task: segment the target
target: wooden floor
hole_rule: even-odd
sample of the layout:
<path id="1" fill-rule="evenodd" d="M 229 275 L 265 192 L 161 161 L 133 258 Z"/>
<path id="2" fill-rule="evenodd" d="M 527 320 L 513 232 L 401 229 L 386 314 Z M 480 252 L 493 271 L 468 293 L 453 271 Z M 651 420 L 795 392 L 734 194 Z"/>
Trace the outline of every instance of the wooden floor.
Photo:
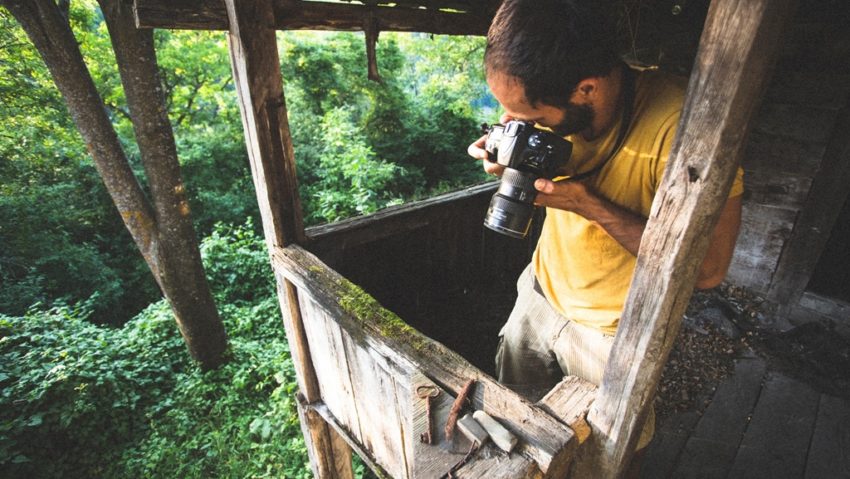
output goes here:
<path id="1" fill-rule="evenodd" d="M 815 479 L 850 478 L 850 400 L 820 394 L 804 383 L 768 369 L 764 361 L 754 356 L 737 359 L 734 374 L 723 381 L 716 390 L 710 404 L 701 416 L 694 411 L 675 415 L 658 425 L 656 436 L 647 453 L 641 473 L 641 478 L 726 478 Z"/>

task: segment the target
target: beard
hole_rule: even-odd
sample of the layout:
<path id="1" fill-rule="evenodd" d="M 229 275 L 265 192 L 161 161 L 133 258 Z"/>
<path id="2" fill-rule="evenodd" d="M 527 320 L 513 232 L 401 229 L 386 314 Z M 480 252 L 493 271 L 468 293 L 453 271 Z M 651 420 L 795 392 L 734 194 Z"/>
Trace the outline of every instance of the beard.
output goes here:
<path id="1" fill-rule="evenodd" d="M 553 132 L 561 136 L 566 136 L 575 134 L 584 131 L 590 127 L 594 118 L 594 110 L 590 105 L 584 104 L 580 105 L 572 103 L 569 103 L 563 108 L 564 114 L 562 121 L 551 128 Z"/>

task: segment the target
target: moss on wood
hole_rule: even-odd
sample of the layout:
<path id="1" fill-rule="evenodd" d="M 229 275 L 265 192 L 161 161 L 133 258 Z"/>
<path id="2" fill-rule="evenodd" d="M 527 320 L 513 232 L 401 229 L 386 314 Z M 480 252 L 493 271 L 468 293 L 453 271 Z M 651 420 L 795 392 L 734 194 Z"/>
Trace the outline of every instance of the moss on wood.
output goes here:
<path id="1" fill-rule="evenodd" d="M 399 316 L 383 307 L 370 295 L 357 285 L 345 279 L 340 279 L 338 283 L 340 290 L 338 301 L 341 308 L 364 324 L 371 325 L 385 338 L 406 342 L 419 351 L 426 346 L 427 342 L 421 334 L 402 320 Z"/>

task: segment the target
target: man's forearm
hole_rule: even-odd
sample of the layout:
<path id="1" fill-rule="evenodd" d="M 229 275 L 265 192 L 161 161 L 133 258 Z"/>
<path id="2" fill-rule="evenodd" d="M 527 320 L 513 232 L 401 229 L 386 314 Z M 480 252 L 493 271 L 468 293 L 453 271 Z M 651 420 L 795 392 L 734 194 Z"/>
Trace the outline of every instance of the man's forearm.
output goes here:
<path id="1" fill-rule="evenodd" d="M 602 228 L 605 232 L 632 254 L 636 256 L 639 248 L 642 235 L 646 225 L 646 219 L 641 216 L 606 199 L 591 193 L 576 209 L 575 212 Z"/>

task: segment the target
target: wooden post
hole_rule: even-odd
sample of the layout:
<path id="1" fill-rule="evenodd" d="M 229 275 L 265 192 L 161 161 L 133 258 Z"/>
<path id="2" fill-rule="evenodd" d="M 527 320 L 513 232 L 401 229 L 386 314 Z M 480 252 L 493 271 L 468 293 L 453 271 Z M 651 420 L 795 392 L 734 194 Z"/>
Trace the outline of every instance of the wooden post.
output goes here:
<path id="1" fill-rule="evenodd" d="M 776 57 L 780 37 L 795 0 L 713 0 L 708 14 L 671 158 L 655 200 L 642 240 L 636 269 L 615 341 L 596 400 L 587 416 L 593 433 L 575 463 L 574 477 L 613 478 L 622 476 L 629 463 L 669 352 L 673 345 L 694 285 L 697 271 L 708 245 L 711 233 L 727 197 L 737 167 L 751 117 Z"/>
<path id="2" fill-rule="evenodd" d="M 296 178 L 294 156 L 286 111 L 274 25 L 275 20 L 271 0 L 226 0 L 232 69 L 241 111 L 245 136 L 266 242 L 270 252 L 289 243 L 304 243 L 304 234 Z M 280 302 L 286 331 L 301 393 L 308 404 L 321 399 L 317 380 L 303 326 L 296 287 L 276 274 Z M 318 478 L 352 478 L 351 450 L 320 416 L 302 412 L 302 424 L 314 474 Z"/>

